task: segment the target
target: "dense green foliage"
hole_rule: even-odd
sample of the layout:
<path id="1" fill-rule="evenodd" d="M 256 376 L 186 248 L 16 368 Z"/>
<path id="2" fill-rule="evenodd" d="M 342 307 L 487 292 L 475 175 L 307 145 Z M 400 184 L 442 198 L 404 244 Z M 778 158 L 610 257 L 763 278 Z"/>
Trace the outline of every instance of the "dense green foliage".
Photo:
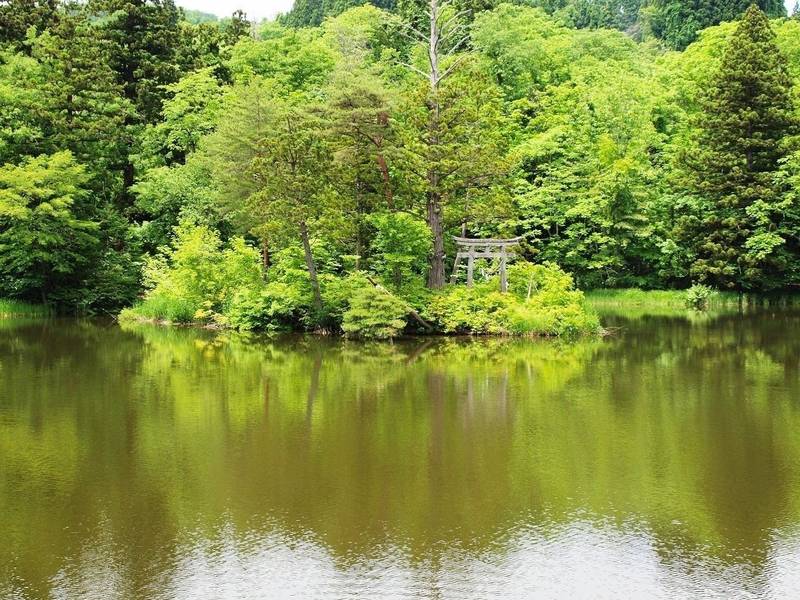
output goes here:
<path id="1" fill-rule="evenodd" d="M 724 288 L 778 287 L 786 279 L 795 280 L 795 275 L 786 273 L 796 267 L 798 220 L 796 210 L 785 198 L 777 177 L 791 150 L 785 140 L 798 132 L 800 123 L 792 94 L 792 83 L 787 62 L 779 50 L 765 15 L 752 6 L 734 34 L 708 89 L 700 97 L 701 108 L 695 125 L 697 132 L 683 158 L 689 189 L 687 196 L 679 200 L 679 217 L 676 227 L 676 239 L 681 240 L 690 278 Z"/>
<path id="2" fill-rule="evenodd" d="M 66 293 L 75 286 L 91 262 L 99 244 L 98 223 L 80 217 L 87 210 L 79 205 L 86 202 L 86 176 L 84 168 L 76 163 L 71 153 L 65 151 L 51 156 L 43 155 L 25 160 L 18 166 L 7 164 L 0 169 L 0 276 L 3 288 L 21 297 L 38 296 L 46 303 L 50 294 Z"/>
<path id="3" fill-rule="evenodd" d="M 457 286 L 435 295 L 425 313 L 444 331 L 450 333 L 477 333 L 527 335 L 569 335 L 599 331 L 600 327 L 596 315 L 584 309 L 582 292 L 575 290 L 572 278 L 555 266 L 520 263 L 509 270 L 509 294 L 503 294 L 498 291 L 496 280 L 470 288 Z"/>
<path id="4" fill-rule="evenodd" d="M 684 51 L 666 50 L 692 40 L 700 27 L 741 16 L 742 3 L 714 3 L 716 13 L 694 3 L 615 1 L 444 2 L 413 0 L 386 4 L 305 2 L 280 20 L 254 26 L 240 13 L 221 21 L 183 13 L 169 0 L 93 0 L 87 3 L 5 2 L 0 11 L 0 297 L 50 303 L 63 310 L 106 311 L 135 303 L 139 316 L 250 329 L 304 328 L 383 336 L 432 325 L 453 332 L 566 333 L 595 327 L 574 287 L 690 288 L 694 283 L 735 291 L 791 290 L 800 283 L 800 152 L 796 79 L 800 76 L 800 20 L 780 18 L 771 21 L 754 6 L 742 20 L 705 29 Z M 552 299 L 540 290 L 502 296 L 492 280 L 469 289 L 446 286 L 454 255 L 452 236 L 522 238 L 516 261 L 569 274 Z M 679 17 L 686 29 L 671 37 L 666 16 L 699 12 L 704 18 Z M 765 3 L 768 15 L 781 14 L 778 4 Z"/>
<path id="5" fill-rule="evenodd" d="M 266 282 L 258 252 L 237 237 L 224 244 L 215 231 L 206 226 L 184 222 L 176 230 L 172 247 L 147 261 L 144 271 L 148 291 L 140 303 L 120 314 L 123 321 L 164 321 L 172 323 L 198 323 L 247 331 L 272 331 L 284 329 L 323 328 L 342 331 L 349 336 L 378 339 L 395 337 L 406 329 L 465 334 L 542 335 L 550 336 L 594 333 L 600 330 L 596 316 L 584 309 L 582 292 L 574 290 L 572 278 L 557 267 L 517 263 L 509 271 L 510 294 L 500 294 L 497 279 L 473 287 L 451 286 L 432 295 L 404 286 L 391 290 L 382 286 L 370 275 L 362 271 L 338 275 L 328 272 L 319 277 L 320 292 L 319 305 L 307 273 L 302 267 L 304 251 L 293 246 L 279 253 Z M 417 314 L 413 305 L 415 299 L 432 323 L 428 323 Z M 397 272 L 391 271 L 388 278 L 392 282 Z M 403 274 L 408 263 L 402 260 Z M 378 262 L 378 277 L 382 267 Z"/>
<path id="6" fill-rule="evenodd" d="M 619 29 L 640 40 L 655 39 L 672 49 L 683 49 L 696 39 L 701 30 L 723 22 L 736 20 L 754 0 L 511 0 L 510 4 L 540 8 L 564 25 L 580 29 Z M 426 0 L 296 0 L 292 10 L 279 18 L 284 24 L 298 27 L 319 26 L 325 18 L 338 15 L 351 8 L 369 3 L 386 10 L 396 12 L 410 22 L 424 21 Z M 503 0 L 456 0 L 453 5 L 459 10 L 465 11 L 465 18 L 469 19 L 481 12 L 498 8 Z M 783 0 L 756 0 L 755 4 L 773 18 L 787 15 Z"/>
<path id="7" fill-rule="evenodd" d="M 701 30 L 724 21 L 731 21 L 736 19 L 752 4 L 756 5 L 770 16 L 785 16 L 786 10 L 783 0 L 757 0 L 754 4 L 753 0 L 654 0 L 648 13 L 650 27 L 654 35 L 661 39 L 672 48 L 683 49 L 696 39 Z"/>

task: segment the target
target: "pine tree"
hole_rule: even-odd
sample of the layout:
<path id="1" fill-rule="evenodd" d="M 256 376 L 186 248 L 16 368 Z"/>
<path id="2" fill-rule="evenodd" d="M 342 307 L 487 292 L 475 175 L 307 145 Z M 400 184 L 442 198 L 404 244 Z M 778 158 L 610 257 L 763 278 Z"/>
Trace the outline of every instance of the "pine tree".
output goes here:
<path id="1" fill-rule="evenodd" d="M 72 10 L 61 17 L 51 30 L 37 37 L 31 45 L 33 56 L 40 62 L 42 82 L 38 85 L 43 97 L 40 108 L 47 121 L 46 141 L 49 145 L 48 151 L 70 150 L 78 162 L 89 167 L 93 187 L 108 196 L 119 191 L 119 175 L 126 161 L 126 141 L 123 128 L 132 108 L 125 99 L 107 60 L 107 46 L 97 34 L 97 30 L 74 5 L 68 5 Z"/>
<path id="2" fill-rule="evenodd" d="M 160 115 L 162 102 L 166 95 L 163 85 L 176 82 L 181 73 L 176 60 L 178 46 L 183 39 L 180 32 L 181 13 L 172 0 L 90 0 L 88 6 L 90 13 L 96 17 L 106 16 L 100 22 L 104 38 L 110 43 L 110 62 L 128 99 L 135 104 L 137 112 L 143 121 L 149 123 L 157 121 Z"/>
<path id="3" fill-rule="evenodd" d="M 135 107 L 126 123 L 126 128 L 132 147 L 143 124 L 154 123 L 159 119 L 168 84 L 175 83 L 181 75 L 179 46 L 187 39 L 181 33 L 180 23 L 181 13 L 172 0 L 89 0 L 86 6 L 90 17 L 98 21 L 101 37 L 108 48 L 108 63 L 115 73 L 125 97 Z M 129 158 L 123 168 L 123 192 L 118 200 L 121 207 L 132 205 L 133 199 L 129 191 L 135 180 L 134 162 Z"/>
<path id="4" fill-rule="evenodd" d="M 0 45 L 8 43 L 24 48 L 23 42 L 30 27 L 34 27 L 38 33 L 42 33 L 57 21 L 58 17 L 60 4 L 59 0 L 5 0 L 0 3 Z"/>
<path id="5" fill-rule="evenodd" d="M 252 29 L 252 25 L 248 19 L 246 13 L 241 10 L 237 10 L 232 13 L 230 18 L 223 21 L 221 25 L 222 32 L 225 43 L 230 46 L 234 45 L 240 37 L 246 37 L 250 35 Z"/>
<path id="6" fill-rule="evenodd" d="M 777 208 L 781 195 L 774 182 L 782 159 L 788 154 L 787 142 L 798 127 L 792 96 L 792 84 L 786 58 L 776 45 L 774 33 L 764 12 L 753 5 L 749 8 L 729 43 L 719 69 L 702 101 L 703 108 L 697 123 L 699 131 L 698 146 L 687 161 L 689 178 L 693 189 L 693 214 L 685 217 L 680 225 L 681 237 L 692 250 L 694 256 L 689 272 L 693 279 L 739 290 L 769 287 L 785 266 L 780 214 Z"/>

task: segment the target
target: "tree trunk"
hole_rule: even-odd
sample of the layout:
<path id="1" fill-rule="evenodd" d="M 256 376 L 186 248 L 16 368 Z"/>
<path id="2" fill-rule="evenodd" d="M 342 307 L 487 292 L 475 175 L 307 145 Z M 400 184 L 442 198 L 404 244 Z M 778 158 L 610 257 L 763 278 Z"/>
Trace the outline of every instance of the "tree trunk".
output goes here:
<path id="1" fill-rule="evenodd" d="M 262 240 L 261 254 L 262 258 L 262 264 L 265 276 L 271 264 L 270 257 L 269 243 L 266 240 Z"/>
<path id="2" fill-rule="evenodd" d="M 431 257 L 429 274 L 428 275 L 428 287 L 431 289 L 438 289 L 444 286 L 445 276 L 444 260 L 445 256 L 444 247 L 444 239 L 441 204 L 438 192 L 433 191 L 428 193 L 427 210 L 427 221 L 433 237 L 433 252 Z"/>
<path id="3" fill-rule="evenodd" d="M 428 288 L 437 289 L 443 287 L 445 280 L 444 257 L 444 243 L 441 194 L 439 189 L 440 183 L 440 175 L 433 162 L 428 172 L 427 215 L 427 220 L 433 239 L 433 250 L 428 277 Z M 430 98 L 428 105 L 429 115 L 429 124 L 428 146 L 431 151 L 430 156 L 437 156 L 436 148 L 440 143 L 440 107 L 438 94 L 440 78 L 439 63 L 439 44 L 441 32 L 439 28 L 438 0 L 430 0 L 429 14 L 430 20 L 430 28 L 428 52 L 430 72 L 429 70 Z"/>
<path id="4" fill-rule="evenodd" d="M 307 268 L 310 278 L 312 288 L 314 308 L 321 313 L 323 306 L 316 267 L 311 249 L 308 231 L 305 221 L 300 221 L 300 230 Z"/>
<path id="5" fill-rule="evenodd" d="M 390 211 L 394 211 L 394 206 L 393 191 L 387 161 L 383 151 L 383 142 L 384 136 L 380 135 L 373 140 L 377 150 L 377 154 L 376 158 L 383 181 L 384 191 L 387 207 Z M 380 111 L 377 117 L 377 124 L 384 128 L 388 128 L 389 120 L 388 112 Z"/>
<path id="6" fill-rule="evenodd" d="M 387 162 L 384 155 L 379 151 L 376 158 L 382 176 L 384 188 L 384 193 L 387 205 L 387 207 L 390 211 L 394 211 L 395 206 L 394 205 L 393 194 Z"/>
<path id="7" fill-rule="evenodd" d="M 131 207 L 133 204 L 133 199 L 130 192 L 130 188 L 135 184 L 135 168 L 132 161 L 127 158 L 123 168 L 123 187 L 122 192 L 120 195 L 120 208 L 125 209 Z"/>

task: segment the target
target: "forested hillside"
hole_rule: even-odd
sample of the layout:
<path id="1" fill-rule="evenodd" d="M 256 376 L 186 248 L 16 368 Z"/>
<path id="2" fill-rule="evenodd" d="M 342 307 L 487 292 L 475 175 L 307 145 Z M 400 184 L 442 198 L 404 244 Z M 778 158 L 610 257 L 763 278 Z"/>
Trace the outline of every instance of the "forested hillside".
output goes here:
<path id="1" fill-rule="evenodd" d="M 510 4 L 542 9 L 560 24 L 574 28 L 610 28 L 624 31 L 637 40 L 656 39 L 673 49 L 682 49 L 695 40 L 701 30 L 725 21 L 736 20 L 748 7 L 753 0 L 513 0 Z M 326 17 L 335 16 L 353 7 L 370 4 L 397 14 L 407 21 L 414 22 L 425 10 L 426 0 L 322 0 L 296 0 L 293 9 L 279 20 L 285 24 L 302 27 L 319 26 Z M 453 2 L 455 10 L 466 11 L 472 16 L 484 11 L 491 10 L 502 4 L 503 0 L 457 0 Z M 783 0 L 756 0 L 756 4 L 771 17 L 787 16 Z"/>
<path id="2" fill-rule="evenodd" d="M 222 20 L 189 22 L 170 0 L 90 0 L 86 3 L 14 0 L 0 2 L 0 296 L 55 304 L 66 310 L 102 311 L 129 305 L 146 290 L 151 301 L 181 300 L 178 312 L 252 326 L 342 324 L 355 296 L 363 315 L 393 314 L 391 330 L 410 305 L 451 330 L 470 330 L 447 307 L 477 299 L 430 297 L 451 274 L 454 235 L 523 238 L 521 253 L 532 263 L 553 263 L 571 274 L 580 287 L 685 288 L 695 283 L 741 291 L 787 290 L 800 285 L 800 158 L 797 79 L 800 75 L 800 20 L 768 15 L 742 2 L 616 1 L 564 0 L 509 3 L 401 0 L 372 4 L 299 0 L 291 14 L 255 27 L 241 14 Z M 569 291 L 554 267 L 534 276 L 527 265 L 517 276 L 529 301 L 532 282 L 542 280 Z M 769 15 L 785 14 L 779 1 L 762 2 Z M 380 298 L 362 291 L 376 285 L 393 292 Z"/>

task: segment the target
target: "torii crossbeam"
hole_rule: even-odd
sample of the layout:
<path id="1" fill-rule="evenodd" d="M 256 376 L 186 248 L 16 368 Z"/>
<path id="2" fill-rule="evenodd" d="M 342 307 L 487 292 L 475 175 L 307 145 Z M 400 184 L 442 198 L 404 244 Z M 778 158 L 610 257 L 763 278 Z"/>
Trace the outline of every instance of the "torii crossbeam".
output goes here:
<path id="1" fill-rule="evenodd" d="M 508 252 L 508 248 L 517 244 L 524 238 L 520 237 L 508 239 L 473 239 L 453 236 L 458 248 L 451 277 L 451 284 L 456 282 L 461 259 L 467 259 L 467 286 L 472 287 L 474 283 L 474 262 L 476 258 L 499 259 L 499 267 L 501 292 L 506 293 L 508 288 L 507 273 L 507 259 L 514 255 Z"/>

